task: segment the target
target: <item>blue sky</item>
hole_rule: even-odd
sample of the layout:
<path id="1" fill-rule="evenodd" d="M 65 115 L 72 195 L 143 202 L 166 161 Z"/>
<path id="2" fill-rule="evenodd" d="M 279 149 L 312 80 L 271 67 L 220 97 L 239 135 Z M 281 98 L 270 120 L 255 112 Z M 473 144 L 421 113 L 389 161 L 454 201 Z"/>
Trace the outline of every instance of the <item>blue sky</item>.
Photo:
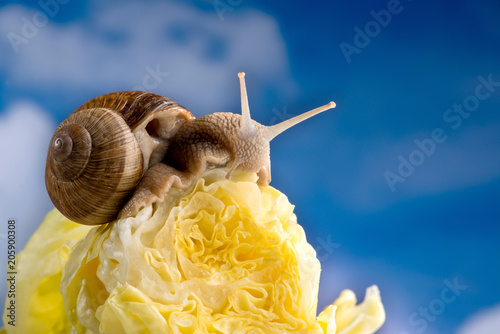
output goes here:
<path id="1" fill-rule="evenodd" d="M 500 210 L 498 203 L 500 184 L 500 2 L 463 0 L 453 2 L 424 0 L 327 2 L 274 2 L 241 0 L 199 1 L 73 1 L 45 8 L 36 1 L 3 1 L 0 10 L 0 154 L 5 158 L 0 167 L 0 213 L 4 222 L 9 216 L 19 220 L 18 243 L 22 247 L 52 205 L 45 192 L 43 177 L 47 144 L 57 124 L 88 99 L 108 92 L 142 88 L 172 98 L 199 116 L 218 111 L 240 112 L 237 72 L 245 70 L 252 118 L 269 125 L 334 100 L 337 107 L 278 136 L 271 144 L 273 186 L 287 194 L 310 241 L 321 257 L 323 269 L 320 290 L 320 308 L 334 300 L 343 288 L 352 288 L 361 300 L 368 285 L 378 284 L 387 312 L 387 322 L 378 333 L 427 333 L 488 334 L 484 324 L 500 318 L 499 262 Z M 452 302 L 443 302 L 442 296 L 449 283 L 464 287 Z"/>

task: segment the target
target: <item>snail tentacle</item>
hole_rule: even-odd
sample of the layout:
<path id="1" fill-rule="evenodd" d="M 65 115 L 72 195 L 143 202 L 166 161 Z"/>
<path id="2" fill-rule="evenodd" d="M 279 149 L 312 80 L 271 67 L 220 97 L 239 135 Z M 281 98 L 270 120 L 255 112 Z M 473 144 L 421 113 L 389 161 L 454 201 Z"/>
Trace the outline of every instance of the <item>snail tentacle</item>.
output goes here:
<path id="1" fill-rule="evenodd" d="M 46 169 L 46 186 L 53 203 L 66 217 L 79 223 L 91 225 L 109 223 L 119 217 L 133 216 L 143 207 L 162 200 L 171 188 L 185 188 L 209 166 L 228 167 L 227 179 L 236 170 L 258 173 L 258 185 L 268 185 L 271 180 L 270 153 L 270 142 L 275 136 L 308 118 L 335 107 L 334 101 L 273 126 L 264 126 L 251 119 L 245 82 L 244 73 L 240 71 L 241 114 L 223 113 L 213 113 L 196 119 L 189 111 L 172 100 L 152 93 L 133 91 L 116 92 L 100 96 L 85 103 L 72 113 L 56 130 L 49 147 Z"/>

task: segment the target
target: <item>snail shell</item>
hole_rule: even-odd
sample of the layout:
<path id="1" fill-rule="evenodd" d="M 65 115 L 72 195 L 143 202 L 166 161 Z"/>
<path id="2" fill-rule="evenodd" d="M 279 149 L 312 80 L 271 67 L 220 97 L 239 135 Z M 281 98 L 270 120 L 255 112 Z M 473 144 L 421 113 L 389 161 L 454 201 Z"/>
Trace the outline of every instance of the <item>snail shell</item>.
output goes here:
<path id="1" fill-rule="evenodd" d="M 184 121 L 194 119 L 193 115 L 186 109 L 170 99 L 151 93 L 136 91 L 128 91 L 102 95 L 83 104 L 58 126 L 50 142 L 47 158 L 45 177 L 47 191 L 56 208 L 69 219 L 82 224 L 90 225 L 107 223 L 113 220 L 149 167 L 162 159 L 168 147 L 169 140 Z"/>

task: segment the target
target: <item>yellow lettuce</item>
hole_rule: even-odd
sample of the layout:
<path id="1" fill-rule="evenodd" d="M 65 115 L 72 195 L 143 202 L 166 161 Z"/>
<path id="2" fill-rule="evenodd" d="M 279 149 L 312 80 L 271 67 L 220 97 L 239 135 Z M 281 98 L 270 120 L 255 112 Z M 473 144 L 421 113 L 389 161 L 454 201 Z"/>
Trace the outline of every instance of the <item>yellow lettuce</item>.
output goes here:
<path id="1" fill-rule="evenodd" d="M 381 303 L 379 291 L 377 286 L 372 286 L 367 289 L 364 301 L 360 304 L 356 305 L 357 300 L 355 294 L 350 290 L 344 290 L 333 304 L 336 308 L 335 320 L 338 329 L 337 334 L 347 334 L 372 333 L 382 325 L 385 319 L 385 312 Z"/>
<path id="2" fill-rule="evenodd" d="M 59 245 L 48 246 L 41 243 L 35 255 L 28 246 L 21 257 L 23 261 L 48 261 L 47 257 L 60 260 L 50 273 L 31 272 L 34 291 L 42 291 L 52 299 L 28 298 L 21 303 L 28 309 L 38 309 L 50 314 L 52 329 L 43 333 L 71 332 L 76 333 L 320 333 L 366 334 L 373 333 L 384 323 L 385 315 L 377 287 L 370 287 L 363 303 L 356 305 L 356 299 L 351 290 L 345 290 L 335 302 L 316 317 L 320 266 L 314 250 L 307 242 L 303 229 L 296 221 L 292 206 L 284 194 L 271 187 L 258 187 L 255 174 L 237 174 L 238 182 L 225 180 L 223 170 L 213 170 L 198 180 L 189 191 L 172 190 L 163 203 L 145 208 L 135 217 L 120 220 L 111 224 L 92 228 L 82 227 L 81 239 L 67 255 L 74 238 L 65 236 L 78 228 L 55 212 L 49 215 L 35 235 L 44 236 L 56 220 L 67 229 L 59 228 Z M 32 323 L 47 321 L 32 311 Z M 18 318 L 19 323 L 25 320 L 25 313 Z M 6 326 L 8 333 L 15 333 L 12 327 Z M 46 279 L 52 283 L 42 289 Z"/>
<path id="3" fill-rule="evenodd" d="M 44 221 L 30 239 L 24 249 L 16 258 L 16 287 L 15 306 L 15 313 L 11 318 L 9 313 L 4 309 L 3 322 L 7 333 L 69 333 L 71 325 L 65 315 L 63 298 L 59 291 L 62 273 L 70 249 L 87 234 L 91 227 L 77 224 L 67 219 L 54 209 L 46 217 Z M 13 321 L 14 326 L 8 324 Z M 11 299 L 7 298 L 7 304 Z"/>

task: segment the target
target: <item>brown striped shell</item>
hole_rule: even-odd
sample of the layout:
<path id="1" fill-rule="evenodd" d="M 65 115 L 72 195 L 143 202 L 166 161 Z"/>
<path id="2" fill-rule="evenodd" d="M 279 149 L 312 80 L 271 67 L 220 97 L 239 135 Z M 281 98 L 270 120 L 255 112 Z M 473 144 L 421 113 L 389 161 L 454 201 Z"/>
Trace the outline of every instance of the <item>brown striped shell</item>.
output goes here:
<path id="1" fill-rule="evenodd" d="M 88 101 L 76 110 L 58 126 L 51 140 L 48 152 L 45 176 L 46 186 L 50 197 L 56 208 L 69 219 L 82 224 L 91 225 L 107 223 L 115 219 L 119 211 L 128 199 L 135 187 L 149 167 L 162 159 L 167 149 L 169 141 L 183 122 L 195 118 L 188 110 L 169 99 L 155 94 L 137 91 L 127 91 L 103 95 Z"/>

